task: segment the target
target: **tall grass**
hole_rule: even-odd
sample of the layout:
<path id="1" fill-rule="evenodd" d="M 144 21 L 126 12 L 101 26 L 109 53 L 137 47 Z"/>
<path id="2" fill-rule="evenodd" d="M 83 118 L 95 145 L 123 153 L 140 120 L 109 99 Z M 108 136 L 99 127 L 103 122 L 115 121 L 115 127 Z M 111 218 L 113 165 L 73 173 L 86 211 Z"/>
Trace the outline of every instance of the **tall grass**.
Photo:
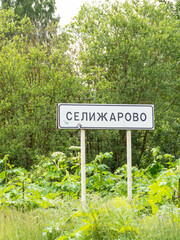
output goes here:
<path id="1" fill-rule="evenodd" d="M 22 212 L 20 212 L 14 209 L 1 209 L 0 212 L 0 239 L 3 240 L 13 240 L 38 239 L 42 239 L 42 231 L 44 227 L 48 222 L 43 211 Z"/>
<path id="2" fill-rule="evenodd" d="M 141 230 L 141 234 L 135 239 L 158 240 L 176 240 L 180 239 L 180 224 L 176 223 L 178 222 L 173 222 L 171 218 L 169 216 L 165 215 L 161 218 L 163 219 L 158 219 L 159 217 L 154 216 L 149 218 L 142 222 L 141 221 L 142 225 L 140 228 Z"/>
<path id="3" fill-rule="evenodd" d="M 126 240 L 124 239 L 147 240 L 176 240 L 180 239 L 180 212 L 178 208 L 171 206 L 170 207 L 166 206 L 156 214 L 151 214 L 144 209 L 138 210 L 137 206 L 128 202 L 125 198 L 115 197 L 116 198 L 107 199 L 95 196 L 88 199 L 85 209 L 82 207 L 79 200 L 71 199 L 64 201 L 59 201 L 56 208 L 48 209 L 40 209 L 24 212 L 17 211 L 16 209 L 4 208 L 0 208 L 0 240 L 63 240 L 67 239 L 98 240 Z"/>
<path id="4" fill-rule="evenodd" d="M 61 229 L 58 228 L 59 224 L 66 222 L 67 220 L 72 214 L 77 204 L 75 199 L 72 201 L 61 201 L 57 204 L 57 208 L 42 209 L 38 209 L 29 211 L 25 211 L 25 212 L 17 210 L 14 208 L 0 208 L 0 240 L 46 240 L 55 239 L 57 235 L 63 233 L 64 228 L 68 231 L 68 224 Z M 58 229 L 56 232 L 56 225 Z"/>

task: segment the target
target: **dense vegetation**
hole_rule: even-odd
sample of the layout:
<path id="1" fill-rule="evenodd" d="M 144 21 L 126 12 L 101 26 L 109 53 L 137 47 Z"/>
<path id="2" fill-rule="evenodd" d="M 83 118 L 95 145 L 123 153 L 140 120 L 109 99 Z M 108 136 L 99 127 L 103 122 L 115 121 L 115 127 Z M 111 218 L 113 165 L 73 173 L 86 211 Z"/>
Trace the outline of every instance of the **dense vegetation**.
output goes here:
<path id="1" fill-rule="evenodd" d="M 35 161 L 37 155 L 46 154 L 56 151 L 62 151 L 68 154 L 68 148 L 72 145 L 79 145 L 79 131 L 56 131 L 56 106 L 57 102 L 110 103 L 129 103 L 138 104 L 149 103 L 155 105 L 155 131 L 133 131 L 133 160 L 135 165 L 146 168 L 152 160 L 151 149 L 160 145 L 161 151 L 179 157 L 179 106 L 178 95 L 179 87 L 180 23 L 176 13 L 177 6 L 163 3 L 157 4 L 146 2 L 141 3 L 137 1 L 132 4 L 126 2 L 122 4 L 118 2 L 111 4 L 106 0 L 106 3 L 92 6 L 88 5 L 83 5 L 79 13 L 70 26 L 63 29 L 52 23 L 48 25 L 42 38 L 30 15 L 18 18 L 12 10 L 0 9 L 0 16 L 1 29 L 0 34 L 0 139 L 0 155 L 2 159 L 7 153 L 12 164 L 26 168 L 30 168 Z M 126 163 L 125 150 L 125 131 L 101 131 L 87 131 L 87 162 L 92 161 L 99 152 L 113 152 L 114 158 L 113 170 Z"/>
<path id="2" fill-rule="evenodd" d="M 180 164 L 179 160 L 175 160 L 173 156 L 168 154 L 162 155 L 159 153 L 159 149 L 153 149 L 152 154 L 155 161 L 145 169 L 139 169 L 133 166 L 133 199 L 131 203 L 126 200 L 127 192 L 127 170 L 125 165 L 111 173 L 106 163 L 110 161 L 113 157 L 112 153 L 108 153 L 97 155 L 94 161 L 87 165 L 87 178 L 86 182 L 87 186 L 87 202 L 86 206 L 82 207 L 79 201 L 80 189 L 80 157 L 78 153 L 76 156 L 67 157 L 64 153 L 56 152 L 49 158 L 41 156 L 37 165 L 29 172 L 22 168 L 16 168 L 8 163 L 8 156 L 1 160 L 0 164 L 4 169 L 0 175 L 1 184 L 0 189 L 1 208 L 0 239 L 99 239 L 143 239 L 149 235 L 149 239 L 166 239 L 166 234 L 168 234 L 168 239 L 178 239 L 180 232 L 180 213 L 177 207 L 180 206 L 180 185 L 179 181 L 180 177 Z M 168 160 L 168 164 L 166 168 L 158 163 L 158 160 L 164 158 Z M 32 228 L 33 221 L 37 222 L 37 226 Z M 8 228 L 12 224 L 12 228 Z M 150 231 L 154 228 L 154 232 Z"/>
<path id="3" fill-rule="evenodd" d="M 148 1 L 126 1 L 122 4 L 117 1 L 113 4 L 108 0 L 102 3 L 92 5 L 84 4 L 72 23 L 63 28 L 58 25 L 58 18 L 54 17 L 55 0 L 29 1 L 3 0 L 0 12 L 0 201 L 0 240 L 41 239 L 39 240 L 87 239 L 146 239 L 155 240 L 170 239 L 177 240 L 180 235 L 180 189 L 179 134 L 180 124 L 179 120 L 180 40 L 180 31 L 179 0 L 174 3 L 163 1 L 152 3 Z M 125 131 L 111 130 L 86 131 L 87 162 L 86 166 L 87 204 L 83 207 L 80 201 L 81 179 L 79 146 L 79 135 L 79 130 L 56 130 L 56 103 L 72 103 L 155 104 L 155 131 L 132 131 L 133 159 L 133 201 L 127 202 L 126 137 Z"/>
<path id="4" fill-rule="evenodd" d="M 178 152 L 179 120 L 179 111 L 178 94 L 180 67 L 179 65 L 180 49 L 179 21 L 175 18 L 165 4 L 156 5 L 144 1 L 142 5 L 138 0 L 135 4 L 130 4 L 126 2 L 121 6 L 118 2 L 109 6 L 108 2 L 99 6 L 83 6 L 72 26 L 76 38 L 80 43 L 79 51 L 80 69 L 84 80 L 90 93 L 85 97 L 84 101 L 106 103 L 153 103 L 155 106 L 155 130 L 153 133 L 149 131 L 137 131 L 133 133 L 134 164 L 141 165 L 149 163 L 150 157 L 150 151 L 152 147 L 160 145 L 162 150 L 177 156 Z M 125 132 L 121 131 L 111 133 L 99 133 L 97 141 L 99 140 L 101 148 L 114 152 L 118 166 L 124 162 Z M 87 147 L 91 152 L 97 148 L 97 142 Z M 90 143 L 94 141 L 95 134 L 89 133 Z M 105 139 L 104 143 L 98 139 Z"/>

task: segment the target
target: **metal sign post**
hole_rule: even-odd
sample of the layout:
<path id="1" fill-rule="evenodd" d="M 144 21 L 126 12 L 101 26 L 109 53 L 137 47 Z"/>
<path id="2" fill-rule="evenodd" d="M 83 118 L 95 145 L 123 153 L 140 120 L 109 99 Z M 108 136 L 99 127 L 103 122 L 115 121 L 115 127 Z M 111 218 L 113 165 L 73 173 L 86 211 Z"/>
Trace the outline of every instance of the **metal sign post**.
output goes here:
<path id="1" fill-rule="evenodd" d="M 131 201 L 132 199 L 132 163 L 131 140 L 131 130 L 154 130 L 154 105 L 148 104 L 95 104 L 63 103 L 57 103 L 57 129 L 80 129 L 81 137 L 81 193 L 82 203 L 85 204 L 86 202 L 86 183 L 85 160 L 85 129 L 116 129 L 127 130 L 127 180 L 128 200 Z"/>
<path id="2" fill-rule="evenodd" d="M 86 179 L 85 164 L 85 131 L 84 129 L 80 129 L 81 139 L 81 194 L 82 204 L 84 205 L 86 202 Z"/>
<path id="3" fill-rule="evenodd" d="M 132 159 L 131 144 L 131 131 L 129 130 L 127 130 L 127 135 L 126 133 L 127 139 L 126 137 L 127 145 L 127 184 L 128 196 L 128 200 L 131 201 L 132 199 Z"/>

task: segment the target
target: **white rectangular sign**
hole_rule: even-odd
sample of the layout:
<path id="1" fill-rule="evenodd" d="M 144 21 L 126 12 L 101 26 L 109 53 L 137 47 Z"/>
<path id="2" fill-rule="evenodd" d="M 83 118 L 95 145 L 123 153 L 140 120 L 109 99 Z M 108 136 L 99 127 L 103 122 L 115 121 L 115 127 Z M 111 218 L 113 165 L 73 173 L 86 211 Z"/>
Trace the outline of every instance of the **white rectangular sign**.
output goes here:
<path id="1" fill-rule="evenodd" d="M 154 130 L 154 106 L 147 104 L 142 105 L 138 104 L 132 105 L 134 104 L 77 104 L 59 103 L 57 106 L 57 129 L 79 129 L 77 128 L 85 129 L 121 129 L 136 130 L 140 129 L 145 130 Z"/>

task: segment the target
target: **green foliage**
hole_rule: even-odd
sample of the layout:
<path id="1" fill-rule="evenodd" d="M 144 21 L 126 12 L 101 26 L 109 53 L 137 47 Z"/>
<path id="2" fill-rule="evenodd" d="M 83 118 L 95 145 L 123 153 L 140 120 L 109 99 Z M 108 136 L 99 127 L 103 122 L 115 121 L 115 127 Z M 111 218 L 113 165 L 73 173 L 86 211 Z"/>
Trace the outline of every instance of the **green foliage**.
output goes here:
<path id="1" fill-rule="evenodd" d="M 178 209 L 177 209 L 172 206 L 166 206 L 157 214 L 145 214 L 136 210 L 136 205 L 129 204 L 126 199 L 118 197 L 109 199 L 103 199 L 97 196 L 91 196 L 86 206 L 86 209 L 82 209 L 80 202 L 71 198 L 60 202 L 59 206 L 55 209 L 41 209 L 25 212 L 23 213 L 14 209 L 7 209 L 1 207 L 0 212 L 1 217 L 0 226 L 0 240 L 9 239 L 18 240 L 22 239 L 35 240 L 48 240 L 81 239 L 104 239 L 108 240 L 115 239 L 135 239 L 142 240 L 140 239 L 157 240 L 166 239 L 166 238 L 175 240 L 179 238 L 180 230 L 180 217 Z"/>
<path id="2" fill-rule="evenodd" d="M 20 209 L 29 209 L 41 207 L 43 208 L 56 207 L 56 204 L 59 198 L 72 197 L 76 199 L 79 198 L 81 188 L 80 161 L 79 154 L 75 157 L 67 157 L 63 152 L 54 152 L 51 157 L 39 156 L 38 159 L 38 164 L 33 167 L 31 171 L 28 171 L 23 168 L 17 168 L 10 164 L 7 155 L 0 162 L 2 170 L 0 174 L 0 178 L 1 182 L 0 187 L 0 200 L 2 205 L 7 206 L 14 206 Z M 144 211 L 145 209 L 153 213 L 158 212 L 160 207 L 167 203 L 178 205 L 180 201 L 178 197 L 180 173 L 179 164 L 179 160 L 177 160 L 168 168 L 159 169 L 158 166 L 153 164 L 144 170 L 136 167 L 132 167 L 133 183 L 133 188 L 134 202 L 139 210 Z M 113 174 L 109 169 L 107 165 L 102 162 L 112 158 L 112 153 L 105 153 L 97 155 L 94 161 L 86 165 L 86 182 L 87 194 L 91 195 L 94 193 L 99 194 L 102 196 L 127 196 L 127 166 L 125 165 L 117 169 Z M 153 153 L 157 159 L 160 158 L 161 154 L 155 154 L 158 152 L 153 149 Z M 168 153 L 163 156 L 167 157 Z"/>
<path id="3" fill-rule="evenodd" d="M 78 15 L 68 30 L 70 32 L 61 31 L 56 35 L 56 26 L 49 27 L 45 34 L 51 33 L 51 37 L 42 40 L 36 32 L 37 28 L 27 17 L 19 19 L 12 9 L 6 10 L 0 10 L 0 159 L 0 219 L 0 239 L 137 239 L 163 239 L 167 236 L 171 239 L 179 239 L 179 231 L 180 183 L 179 140 L 179 107 L 178 103 L 179 71 L 179 36 L 178 0 L 174 11 L 173 5 L 148 3 L 147 1 L 121 4 L 118 1 L 112 4 L 108 1 L 98 5 L 83 5 Z M 125 131 L 102 130 L 98 131 L 87 131 L 87 163 L 86 168 L 87 204 L 83 210 L 80 206 L 79 200 L 81 189 L 81 180 L 79 147 L 73 147 L 79 143 L 79 136 L 77 131 L 59 131 L 55 130 L 56 114 L 56 106 L 57 102 L 130 103 L 153 103 L 155 107 L 155 116 L 156 126 L 154 131 L 137 131 L 133 133 L 133 199 L 131 203 L 127 202 L 127 167 L 125 163 L 125 152 L 126 138 Z M 28 4 L 32 1 L 26 1 L 22 4 Z M 74 33 L 70 37 L 69 32 Z"/>
<path id="4" fill-rule="evenodd" d="M 179 230 L 180 218 L 178 210 L 172 207 L 165 207 L 156 215 L 142 214 L 136 210 L 134 205 L 130 204 L 123 198 L 118 197 L 111 199 L 105 199 L 95 196 L 89 199 L 85 210 L 81 208 L 81 203 L 72 199 L 66 199 L 66 201 L 61 201 L 60 205 L 55 209 L 42 209 L 25 212 L 23 213 L 14 209 L 0 209 L 1 220 L 0 223 L 0 239 L 6 239 L 21 240 L 19 239 L 37 240 L 88 239 L 113 239 L 142 239 L 155 240 L 166 239 L 166 238 L 175 240 L 179 238 Z"/>
<path id="5" fill-rule="evenodd" d="M 150 163 L 151 157 L 150 149 L 154 146 L 160 145 L 163 151 L 179 157 L 179 114 L 179 105 L 178 100 L 179 90 L 179 44 L 180 40 L 179 23 L 170 9 L 168 9 L 166 4 L 147 1 L 136 1 L 130 2 L 126 1 L 122 4 L 119 0 L 113 3 L 106 1 L 95 5 L 84 4 L 72 23 L 69 30 L 73 32 L 72 38 L 79 43 L 78 53 L 80 65 L 80 69 L 83 79 L 86 84 L 87 93 L 84 97 L 84 101 L 95 103 L 106 103 L 125 104 L 129 103 L 140 104 L 151 103 L 155 105 L 155 129 L 153 133 L 149 131 L 137 131 L 133 133 L 133 154 L 135 157 L 135 164 L 145 167 Z M 95 133 L 91 131 L 88 134 L 88 142 L 94 142 L 88 145 L 88 152 L 96 151 L 98 152 L 113 151 L 118 166 L 122 166 L 125 162 L 125 133 L 122 131 L 99 131 Z M 98 143 L 103 140 L 103 143 Z"/>
<path id="6" fill-rule="evenodd" d="M 18 223 L 11 230 L 6 230 L 1 234 L 2 228 L 7 229 L 0 224 L 0 236 L 16 239 L 27 234 L 28 240 L 32 239 L 27 231 L 23 227 L 30 218 L 35 220 L 39 226 L 32 235 L 34 237 L 36 233 L 36 239 L 100 239 L 144 239 L 146 235 L 151 239 L 163 239 L 166 234 L 172 237 L 169 239 L 176 239 L 179 234 L 179 229 L 180 219 L 178 207 L 179 203 L 178 195 L 179 191 L 180 167 L 179 160 L 173 161 L 174 157 L 168 154 L 162 155 L 158 148 L 152 150 L 153 155 L 156 160 L 169 157 L 169 168 L 164 168 L 154 174 L 152 168 L 140 169 L 134 166 L 132 170 L 133 178 L 133 201 L 127 202 L 127 166 L 125 165 L 117 169 L 114 173 L 110 172 L 108 167 L 104 162 L 108 159 L 113 159 L 112 152 L 97 155 L 94 161 L 93 161 L 86 166 L 87 204 L 82 207 L 79 201 L 80 187 L 80 161 L 79 152 L 75 156 L 67 157 L 63 152 L 54 152 L 50 157 L 38 156 L 38 164 L 33 167 L 30 172 L 22 168 L 17 168 L 9 163 L 8 155 L 0 161 L 1 172 L 0 177 L 1 182 L 0 187 L 1 219 L 5 225 L 12 221 Z M 22 220 L 20 220 L 20 214 L 24 214 Z M 153 233 L 149 231 L 151 225 Z M 28 225 L 29 232 L 32 226 Z M 6 215 L 8 215 L 8 219 L 6 221 Z"/>
<path id="7" fill-rule="evenodd" d="M 78 211 L 71 216 L 71 221 L 76 221 L 77 217 L 81 225 L 79 229 L 77 229 L 67 237 L 73 238 L 84 239 L 117 239 L 117 237 L 132 237 L 136 235 L 138 231 L 134 225 L 131 220 L 134 216 L 133 212 L 130 206 L 125 199 L 117 197 L 105 203 L 105 205 L 101 200 L 97 205 L 97 199 L 94 204 L 92 200 L 88 205 L 85 210 Z"/>
<path id="8" fill-rule="evenodd" d="M 50 21 L 57 21 L 58 19 L 54 17 L 53 16 L 55 12 L 55 1 L 53 0 L 43 0 L 39 1 L 33 0 L 25 0 L 27 1 L 19 0 L 2 0 L 2 9 L 6 9 L 13 8 L 16 15 L 17 15 L 22 19 L 26 16 L 31 19 L 32 22 L 37 26 L 41 27 L 41 30 L 43 30 L 42 28 L 47 26 L 48 25 Z"/>
<path id="9" fill-rule="evenodd" d="M 155 146 L 161 146 L 161 151 L 177 157 L 179 156 L 179 106 L 178 102 L 179 86 L 179 21 L 172 10 L 178 8 L 178 1 L 169 8 L 166 3 L 155 4 L 148 1 L 130 3 L 126 2 L 122 4 L 118 1 L 111 4 L 109 1 L 91 6 L 87 4 L 83 5 L 80 11 L 70 26 L 65 29 L 58 29 L 57 35 L 57 25 L 53 25 L 53 13 L 55 8 L 54 1 L 38 1 L 30 0 L 26 1 L 3 1 L 3 7 L 0 11 L 0 151 L 0 157 L 9 154 L 10 163 L 28 169 L 34 164 L 36 155 L 47 155 L 52 152 L 61 151 L 67 153 L 70 146 L 79 144 L 79 136 L 77 131 L 59 131 L 55 130 L 56 120 L 56 103 L 61 102 L 114 103 L 151 103 L 155 105 L 155 131 L 135 131 L 132 136 L 134 164 L 141 167 L 145 168 L 154 161 L 150 150 Z M 125 164 L 126 136 L 125 131 L 104 130 L 94 131 L 87 130 L 87 157 L 89 164 L 99 152 L 113 152 L 113 159 L 109 159 L 105 162 L 112 172 Z M 166 166 L 168 158 L 163 158 L 161 165 Z M 27 12 L 25 17 L 26 6 L 31 6 Z M 49 22 L 48 28 L 44 26 Z M 14 7 L 14 11 L 9 6 Z"/>
<path id="10" fill-rule="evenodd" d="M 54 15 L 56 7 L 55 6 L 55 1 L 53 0 L 43 0 L 39 1 L 35 0 L 25 0 L 27 1 L 21 0 L 2 0 L 2 4 L 1 8 L 7 12 L 7 10 L 14 11 L 14 15 L 11 15 L 12 19 L 11 19 L 15 24 L 17 26 L 26 19 L 28 19 L 31 23 L 32 26 L 33 24 L 33 29 L 30 30 L 32 31 L 27 32 L 27 36 L 31 38 L 34 41 L 42 43 L 49 43 L 53 36 L 57 34 L 57 25 L 59 21 L 59 17 L 55 17 Z M 10 35 L 13 36 L 13 34 Z M 9 35 L 8 38 L 10 37 Z"/>
<path id="11" fill-rule="evenodd" d="M 0 136 L 0 156 L 2 157 L 8 153 L 10 161 L 17 166 L 21 166 L 29 169 L 34 162 L 36 155 L 43 154 L 47 154 L 51 151 L 57 151 L 60 145 L 63 150 L 70 146 L 76 139 L 76 134 L 70 138 L 71 134 L 68 130 L 60 133 L 56 130 L 56 104 L 59 102 L 77 102 L 80 96 L 81 86 L 81 82 L 76 76 L 69 54 L 67 53 L 68 47 L 68 37 L 66 33 L 62 33 L 53 37 L 49 43 L 41 44 L 35 41 L 31 35 L 34 27 L 27 18 L 22 19 L 19 23 L 13 21 L 14 14 L 12 10 L 0 10 L 0 20 L 2 27 L 0 33 L 0 39 L 2 40 L 0 44 Z"/>

